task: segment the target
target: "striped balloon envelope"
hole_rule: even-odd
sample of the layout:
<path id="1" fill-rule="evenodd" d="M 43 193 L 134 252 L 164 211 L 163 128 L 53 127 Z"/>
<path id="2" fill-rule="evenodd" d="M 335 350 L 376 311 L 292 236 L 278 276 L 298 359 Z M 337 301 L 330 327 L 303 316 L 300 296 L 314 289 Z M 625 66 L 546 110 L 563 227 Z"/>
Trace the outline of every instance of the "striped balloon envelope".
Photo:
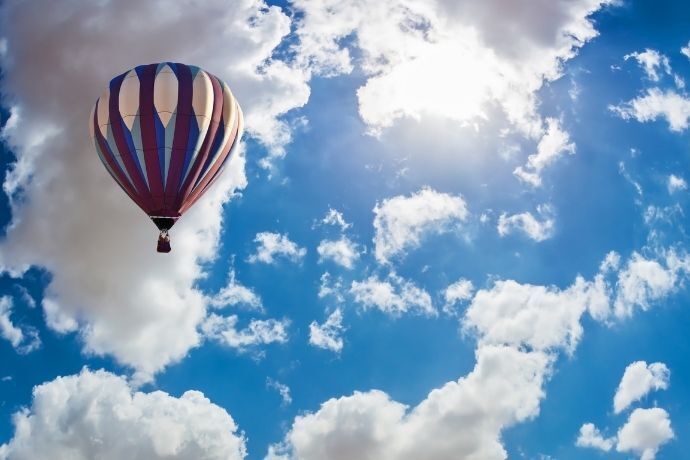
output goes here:
<path id="1" fill-rule="evenodd" d="M 150 217 L 160 230 L 158 251 L 170 252 L 168 232 L 180 216 L 196 202 L 219 176 L 239 141 L 243 128 L 243 117 L 240 107 L 227 84 L 215 76 L 197 67 L 178 63 L 166 62 L 139 66 L 112 79 L 108 87 L 97 101 L 90 119 L 90 132 L 100 159 L 110 174 L 131 199 Z"/>

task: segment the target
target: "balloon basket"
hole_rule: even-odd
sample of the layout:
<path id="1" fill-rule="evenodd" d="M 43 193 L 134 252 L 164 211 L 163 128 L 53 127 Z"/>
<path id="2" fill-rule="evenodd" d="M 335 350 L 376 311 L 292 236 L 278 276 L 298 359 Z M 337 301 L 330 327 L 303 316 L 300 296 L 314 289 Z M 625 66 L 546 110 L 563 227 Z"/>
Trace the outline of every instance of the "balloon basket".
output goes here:
<path id="1" fill-rule="evenodd" d="M 168 253 L 171 251 L 170 238 L 167 231 L 161 231 L 159 237 L 157 245 L 157 253 Z"/>

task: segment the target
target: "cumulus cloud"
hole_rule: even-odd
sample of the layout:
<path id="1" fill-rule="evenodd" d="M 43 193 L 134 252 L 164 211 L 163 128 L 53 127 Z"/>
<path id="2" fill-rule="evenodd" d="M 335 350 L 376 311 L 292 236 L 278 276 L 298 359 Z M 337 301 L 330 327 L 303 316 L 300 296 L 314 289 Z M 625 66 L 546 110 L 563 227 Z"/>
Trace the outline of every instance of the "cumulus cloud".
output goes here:
<path id="1" fill-rule="evenodd" d="M 614 314 L 620 318 L 632 316 L 635 306 L 647 311 L 653 301 L 657 301 L 678 289 L 680 283 L 686 279 L 690 270 L 690 256 L 678 254 L 672 250 L 668 250 L 659 260 L 649 259 L 636 252 L 632 254 L 625 267 L 618 274 L 617 287 L 617 294 L 614 304 Z"/>
<path id="2" fill-rule="evenodd" d="M 237 431 L 237 426 L 229 414 L 197 391 L 186 391 L 179 399 L 161 391 L 146 393 L 134 391 L 125 379 L 104 371 L 91 371 L 84 369 L 80 374 L 56 379 L 34 388 L 32 405 L 15 413 L 13 419 L 15 430 L 14 437 L 6 444 L 0 446 L 0 459 L 70 458 L 75 459 L 99 458 L 104 460 L 125 458 L 135 460 L 162 459 L 195 459 L 241 460 L 246 456 L 245 437 Z"/>
<path id="3" fill-rule="evenodd" d="M 507 455 L 500 442 L 499 433 L 502 428 L 533 417 L 538 413 L 539 402 L 543 395 L 541 387 L 550 358 L 540 352 L 524 352 L 508 347 L 487 346 L 477 350 L 477 364 L 469 375 L 433 391 L 419 404 L 411 409 L 400 403 L 393 401 L 382 391 L 356 392 L 350 396 L 331 399 L 322 404 L 318 412 L 297 416 L 282 448 L 286 458 L 305 460 L 346 460 L 367 458 L 381 460 L 466 458 L 505 459 Z M 280 450 L 281 446 L 273 446 L 273 456 Z"/>
<path id="4" fill-rule="evenodd" d="M 343 303 L 345 300 L 345 296 L 346 288 L 344 287 L 342 278 L 338 277 L 334 280 L 332 275 L 328 272 L 324 272 L 320 278 L 320 282 L 318 296 L 321 299 L 331 297 L 338 303 Z"/>
<path id="5" fill-rule="evenodd" d="M 463 319 L 463 327 L 467 330 L 477 332 L 481 343 L 512 346 L 518 348 L 524 346 L 537 350 L 547 351 L 562 348 L 570 352 L 574 350 L 582 335 L 581 316 L 587 311 L 593 312 L 593 316 L 599 312 L 608 308 L 608 293 L 602 277 L 597 277 L 595 281 L 591 282 L 579 277 L 571 286 L 563 290 L 551 287 L 518 283 L 512 280 L 498 280 L 491 289 L 482 289 L 476 293 Z"/>
<path id="6" fill-rule="evenodd" d="M 348 269 L 353 269 L 355 262 L 359 259 L 360 253 L 357 244 L 344 235 L 339 240 L 322 240 L 317 247 L 317 252 L 319 255 L 319 261 L 322 262 L 327 260 L 331 260 L 341 266 Z"/>
<path id="7" fill-rule="evenodd" d="M 550 206 L 540 205 L 537 210 L 539 214 L 543 217 L 543 220 L 537 220 L 530 212 L 526 212 L 509 215 L 503 212 L 499 217 L 497 228 L 498 232 L 501 237 L 511 234 L 515 231 L 519 231 L 531 239 L 540 242 L 550 238 L 554 234 L 555 220 Z"/>
<path id="8" fill-rule="evenodd" d="M 261 262 L 268 264 L 272 264 L 276 263 L 276 258 L 283 258 L 295 262 L 300 262 L 306 254 L 306 249 L 298 246 L 297 244 L 290 240 L 288 236 L 283 234 L 268 232 L 259 232 L 253 241 L 257 243 L 256 253 L 251 255 L 247 260 L 251 263 Z"/>
<path id="9" fill-rule="evenodd" d="M 349 291 L 355 302 L 360 304 L 365 309 L 375 308 L 389 315 L 397 316 L 408 312 L 429 315 L 436 315 L 437 311 L 432 304 L 431 296 L 424 290 L 420 288 L 410 281 L 406 280 L 392 272 L 387 278 L 381 279 L 374 275 L 362 281 L 353 281 Z"/>
<path id="10" fill-rule="evenodd" d="M 420 0 L 401 3 L 393 0 L 353 2 L 297 0 L 292 4 L 301 14 L 296 32 L 299 40 L 295 47 L 301 65 L 314 72 L 329 76 L 349 73 L 358 68 L 368 79 L 357 91 L 360 115 L 372 132 L 377 133 L 403 118 L 418 119 L 427 116 L 443 117 L 465 125 L 487 120 L 489 111 L 498 106 L 510 122 L 524 132 L 538 131 L 539 122 L 536 116 L 536 93 L 545 82 L 559 77 L 562 63 L 575 55 L 578 48 L 597 35 L 589 16 L 609 1 L 590 0 L 529 3 L 521 2 Z M 531 14 L 537 8 L 539 15 Z"/>
<path id="11" fill-rule="evenodd" d="M 634 119 L 640 122 L 645 122 L 654 121 L 660 118 L 665 118 L 671 131 L 680 132 L 685 130 L 688 126 L 688 120 L 690 117 L 690 99 L 672 90 L 662 91 L 657 88 L 651 88 L 641 95 L 631 100 L 619 105 L 610 105 L 609 110 L 626 120 Z"/>
<path id="12" fill-rule="evenodd" d="M 286 406 L 292 404 L 292 399 L 290 391 L 290 388 L 286 385 L 270 378 L 267 378 L 266 383 L 267 388 L 272 389 L 278 392 L 280 396 L 282 401 L 282 405 Z"/>
<path id="13" fill-rule="evenodd" d="M 320 222 L 323 225 L 329 225 L 339 227 L 341 231 L 345 231 L 353 225 L 347 222 L 344 218 L 343 214 L 339 211 L 332 208 L 329 208 L 328 212 Z"/>
<path id="14" fill-rule="evenodd" d="M 249 325 L 243 329 L 238 329 L 238 325 L 239 319 L 237 315 L 232 315 L 225 317 L 214 314 L 210 314 L 204 321 L 201 326 L 202 335 L 207 338 L 240 351 L 245 351 L 261 345 L 275 343 L 285 343 L 288 339 L 288 331 L 289 321 L 272 319 L 262 320 L 255 319 L 250 321 Z"/>
<path id="15" fill-rule="evenodd" d="M 443 291 L 443 295 L 445 302 L 443 309 L 444 313 L 453 313 L 453 307 L 459 302 L 469 300 L 472 296 L 474 289 L 472 281 L 462 278 L 451 284 Z"/>
<path id="16" fill-rule="evenodd" d="M 685 46 L 681 48 L 681 53 L 690 59 L 690 42 L 687 42 L 689 43 Z"/>
<path id="17" fill-rule="evenodd" d="M 19 271 L 35 264 L 52 272 L 52 280 L 45 293 L 44 307 L 49 326 L 65 332 L 79 328 L 85 351 L 99 355 L 110 354 L 120 362 L 137 370 L 139 377 L 146 380 L 169 363 L 180 359 L 201 342 L 197 327 L 205 316 L 206 298 L 193 286 L 202 274 L 202 262 L 215 257 L 222 220 L 222 207 L 234 189 L 246 186 L 241 149 L 213 188 L 172 230 L 174 251 L 165 257 L 154 252 L 155 228 L 108 176 L 90 144 L 86 124 L 92 104 L 112 77 L 138 64 L 171 59 L 200 65 L 227 81 L 243 107 L 249 133 L 278 155 L 290 136 L 288 127 L 278 117 L 307 101 L 309 90 L 304 72 L 270 57 L 290 30 L 290 19 L 281 9 L 258 0 L 239 0 L 230 7 L 222 0 L 211 0 L 200 5 L 190 0 L 140 2 L 132 0 L 87 4 L 73 0 L 53 0 L 30 4 L 18 1 L 3 2 L 0 25 L 6 45 L 1 64 L 4 72 L 0 90 L 13 111 L 3 135 L 18 159 L 4 182 L 4 190 L 12 196 L 12 223 L 0 248 L 2 268 Z"/>
<path id="18" fill-rule="evenodd" d="M 674 436 L 668 413 L 664 409 L 658 408 L 642 409 L 638 408 L 633 411 L 625 425 L 618 431 L 616 450 L 620 452 L 633 452 L 640 456 L 640 460 L 653 460 L 661 446 L 671 440 Z"/>
<path id="19" fill-rule="evenodd" d="M 668 57 L 667 57 L 655 50 L 647 48 L 642 52 L 634 52 L 624 56 L 624 60 L 634 58 L 644 70 L 648 79 L 654 82 L 658 82 L 660 79 L 659 70 L 669 75 L 672 75 L 672 71 Z"/>
<path id="20" fill-rule="evenodd" d="M 344 329 L 342 322 L 342 311 L 337 307 L 328 317 L 324 323 L 320 324 L 313 320 L 309 327 L 309 343 L 316 347 L 332 351 L 339 354 L 343 347 L 343 339 L 341 335 Z"/>
<path id="21" fill-rule="evenodd" d="M 217 294 L 210 299 L 210 305 L 217 308 L 224 308 L 228 306 L 234 306 L 239 305 L 254 310 L 263 311 L 263 305 L 260 296 L 253 290 L 243 285 L 236 280 L 235 270 L 231 269 L 228 276 L 228 284 L 220 290 Z"/>
<path id="22" fill-rule="evenodd" d="M 686 190 L 688 186 L 684 178 L 671 174 L 667 180 L 667 187 L 670 195 L 680 191 Z"/>
<path id="23" fill-rule="evenodd" d="M 616 442 L 616 438 L 614 437 L 605 438 L 594 424 L 590 423 L 586 423 L 581 426 L 579 434 L 575 444 L 579 447 L 587 447 L 601 450 L 605 452 L 609 452 Z"/>
<path id="24" fill-rule="evenodd" d="M 271 446 L 267 458 L 287 460 L 374 458 L 384 460 L 467 458 L 488 459 L 504 459 L 508 456 L 501 443 L 501 432 L 508 427 L 536 416 L 544 393 L 544 383 L 550 378 L 553 364 L 562 351 L 572 354 L 582 335 L 581 317 L 586 313 L 598 320 L 608 319 L 616 288 L 605 281 L 620 270 L 620 256 L 612 251 L 606 256 L 592 281 L 579 277 L 567 288 L 522 284 L 512 280 L 496 280 L 491 287 L 475 292 L 462 320 L 463 329 L 477 335 L 476 361 L 474 369 L 466 376 L 435 389 L 417 405 L 411 408 L 390 399 L 386 393 L 374 390 L 328 400 L 316 411 L 297 416 L 283 442 Z M 581 444 L 610 450 L 617 439 L 617 450 L 643 452 L 664 436 L 642 437 L 633 442 L 632 427 L 620 432 L 617 438 L 604 438 L 597 429 L 586 424 L 581 432 Z M 389 298 L 390 289 L 382 289 L 376 297 Z M 382 283 L 374 278 L 375 285 Z"/>
<path id="25" fill-rule="evenodd" d="M 442 193 L 429 188 L 424 188 L 408 197 L 401 195 L 386 199 L 376 205 L 373 211 L 375 215 L 374 222 L 375 235 L 373 240 L 375 247 L 375 258 L 381 263 L 388 263 L 391 257 L 403 254 L 407 249 L 419 247 L 423 236 L 430 233 L 443 233 L 459 227 L 461 223 L 467 219 L 468 213 L 465 201 L 461 196 Z"/>
<path id="26" fill-rule="evenodd" d="M 653 363 L 648 365 L 645 361 L 637 361 L 627 366 L 621 381 L 618 387 L 613 401 L 614 411 L 616 414 L 620 413 L 632 404 L 647 395 L 650 391 L 657 390 L 667 389 L 669 384 L 670 372 L 666 365 L 660 362 Z"/>
<path id="27" fill-rule="evenodd" d="M 575 144 L 571 142 L 569 134 L 561 128 L 559 120 L 554 118 L 546 118 L 546 126 L 543 130 L 541 137 L 537 146 L 537 152 L 528 157 L 526 165 L 518 167 L 514 170 L 514 174 L 521 180 L 535 187 L 540 186 L 542 182 L 541 175 L 543 169 L 555 162 L 557 159 L 565 154 L 575 154 L 576 149 Z"/>
<path id="28" fill-rule="evenodd" d="M 10 317 L 13 307 L 13 299 L 7 295 L 0 298 L 0 337 L 8 341 L 17 352 L 21 354 L 26 354 L 38 349 L 41 345 L 41 341 L 36 330 L 29 327 L 22 328 L 14 324 Z"/>

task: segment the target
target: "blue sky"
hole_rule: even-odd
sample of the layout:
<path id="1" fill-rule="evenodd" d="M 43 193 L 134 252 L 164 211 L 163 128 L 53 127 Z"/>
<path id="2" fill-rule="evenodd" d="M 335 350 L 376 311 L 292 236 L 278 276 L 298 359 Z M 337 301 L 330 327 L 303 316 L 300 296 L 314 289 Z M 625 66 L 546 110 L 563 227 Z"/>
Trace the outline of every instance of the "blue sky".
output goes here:
<path id="1" fill-rule="evenodd" d="M 529 2 L 513 11 L 505 3 L 383 2 L 340 5 L 327 1 L 264 5 L 261 1 L 211 2 L 189 16 L 189 30 L 181 26 L 187 1 L 172 7 L 153 2 L 88 7 L 65 0 L 44 6 L 48 18 L 57 8 L 62 18 L 46 19 L 19 2 L 2 5 L 3 168 L 6 172 L 0 219 L 3 225 L 0 344 L 0 458 L 39 458 L 42 451 L 88 459 L 96 451 L 106 458 L 243 458 L 253 459 L 428 458 L 681 458 L 690 447 L 687 285 L 690 267 L 685 226 L 690 165 L 688 141 L 690 57 L 687 7 L 680 2 L 553 2 L 538 15 Z M 171 59 L 200 65 L 227 80 L 244 108 L 247 126 L 242 155 L 208 199 L 175 226 L 171 258 L 152 253 L 156 230 L 99 168 L 83 121 L 109 77 L 143 62 Z M 336 310 L 342 314 L 326 345 L 314 333 Z M 128 403 L 141 417 L 119 418 L 123 395 L 147 395 Z M 136 433 L 116 452 L 107 448 L 111 433 Z M 183 411 L 179 404 L 190 389 L 206 396 Z M 271 262 L 261 262 L 261 233 L 271 233 L 277 244 L 262 249 Z M 317 250 L 326 241 L 342 241 L 330 258 Z M 129 28 L 122 46 L 112 44 L 122 22 Z M 449 287 L 462 280 L 471 287 L 452 298 Z M 319 296 L 326 275 L 336 294 Z M 145 27 L 128 21 L 138 17 L 158 17 Z M 348 224 L 323 222 L 331 210 Z M 630 402 L 617 412 L 613 402 L 616 394 Z M 208 429 L 202 421 L 213 415 L 224 420 Z M 211 331 L 213 316 L 231 321 Z M 160 438 L 177 447 L 165 455 Z M 584 434 L 587 423 L 594 424 L 596 437 Z M 222 297 L 231 287 L 245 296 Z M 50 72 L 44 83 L 33 75 Z M 170 396 L 153 400 L 159 389 Z M 180 26 L 178 38 L 165 36 Z M 73 398 L 60 405 L 58 394 Z M 286 400 L 277 388 L 290 389 Z"/>

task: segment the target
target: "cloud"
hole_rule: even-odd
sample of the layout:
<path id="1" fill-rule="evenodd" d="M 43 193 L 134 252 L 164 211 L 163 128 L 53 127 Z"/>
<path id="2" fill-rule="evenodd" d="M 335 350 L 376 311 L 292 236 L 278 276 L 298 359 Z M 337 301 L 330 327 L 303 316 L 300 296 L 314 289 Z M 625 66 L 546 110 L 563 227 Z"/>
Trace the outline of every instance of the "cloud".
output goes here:
<path id="1" fill-rule="evenodd" d="M 638 408 L 633 411 L 625 425 L 618 431 L 616 450 L 620 452 L 633 452 L 640 456 L 641 460 L 653 460 L 658 452 L 660 446 L 666 443 L 674 437 L 668 413 L 664 409 L 658 408 L 642 409 Z"/>
<path id="2" fill-rule="evenodd" d="M 284 258 L 294 262 L 300 262 L 306 254 L 306 249 L 298 246 L 297 244 L 290 240 L 288 236 L 283 234 L 268 232 L 262 232 L 257 234 L 254 240 L 257 244 L 257 248 L 256 253 L 251 255 L 248 259 L 249 263 L 263 262 L 261 263 L 272 264 L 276 263 L 276 257 Z"/>
<path id="3" fill-rule="evenodd" d="M 21 354 L 27 354 L 37 349 L 42 345 L 38 333 L 35 329 L 27 327 L 23 328 L 16 326 L 12 321 L 10 317 L 13 307 L 13 299 L 7 295 L 0 298 L 0 337 L 8 341 L 17 352 Z"/>
<path id="4" fill-rule="evenodd" d="M 362 71 L 367 79 L 357 92 L 360 115 L 371 131 L 377 134 L 402 118 L 443 117 L 465 125 L 487 120 L 489 111 L 497 107 L 504 112 L 509 121 L 525 133 L 537 129 L 536 93 L 545 82 L 560 77 L 562 63 L 574 56 L 578 48 L 598 34 L 587 16 L 609 2 L 596 0 L 542 2 L 529 5 L 540 10 L 540 15 L 528 14 L 523 2 L 507 3 L 499 0 L 480 2 L 469 1 L 421 0 L 402 3 L 393 1 L 340 2 L 335 0 L 299 1 L 292 3 L 300 15 L 296 31 L 299 41 L 294 47 L 302 67 L 319 74 L 330 76 Z"/>
<path id="5" fill-rule="evenodd" d="M 463 330 L 477 335 L 476 364 L 468 375 L 431 391 L 419 404 L 411 408 L 393 400 L 385 393 L 375 390 L 329 399 L 317 411 L 297 416 L 282 443 L 271 446 L 267 459 L 315 459 L 348 460 L 354 458 L 374 458 L 378 460 L 473 458 L 490 460 L 508 458 L 501 442 L 503 429 L 538 416 L 545 383 L 551 376 L 553 366 L 561 352 L 572 353 L 582 336 L 581 318 L 586 312 L 599 321 L 608 319 L 615 292 L 606 280 L 620 271 L 620 255 L 610 251 L 601 264 L 599 272 L 590 281 L 578 276 L 572 284 L 565 288 L 524 284 L 511 280 L 496 280 L 491 287 L 476 291 L 462 320 Z M 585 426 L 581 442 L 611 448 L 615 439 L 604 439 L 598 431 Z M 632 449 L 652 443 L 642 441 L 632 448 L 629 435 L 621 437 L 619 432 L 617 448 Z M 377 291 L 372 287 L 368 291 L 380 298 L 390 297 L 390 288 Z M 369 280 L 377 287 L 384 282 L 373 277 Z"/>
<path id="6" fill-rule="evenodd" d="M 613 404 L 615 413 L 619 414 L 633 403 L 647 395 L 650 391 L 657 390 L 667 389 L 669 384 L 670 375 L 670 371 L 664 363 L 658 362 L 647 365 L 646 361 L 637 361 L 627 366 L 621 381 L 615 394 Z"/>
<path id="7" fill-rule="evenodd" d="M 648 79 L 654 82 L 658 82 L 660 78 L 658 71 L 660 69 L 668 75 L 672 75 L 672 72 L 668 58 L 662 54 L 655 50 L 647 48 L 644 52 L 634 52 L 624 56 L 624 60 L 627 60 L 633 57 L 645 71 Z"/>
<path id="8" fill-rule="evenodd" d="M 263 308 L 262 301 L 259 295 L 249 288 L 243 285 L 236 280 L 235 270 L 231 269 L 228 276 L 228 283 L 223 289 L 210 299 L 209 304 L 214 307 L 220 308 L 224 308 L 228 306 L 235 306 L 237 305 L 244 306 L 250 309 L 262 312 Z"/>
<path id="9" fill-rule="evenodd" d="M 498 232 L 501 237 L 511 234 L 515 231 L 519 231 L 534 241 L 540 242 L 552 237 L 554 232 L 555 222 L 552 211 L 550 206 L 542 205 L 537 208 L 538 212 L 544 219 L 539 222 L 530 212 L 526 212 L 510 215 L 503 213 L 499 216 L 497 227 Z"/>
<path id="10" fill-rule="evenodd" d="M 403 254 L 409 249 L 419 247 L 422 237 L 430 233 L 442 233 L 458 228 L 461 223 L 467 219 L 468 213 L 465 201 L 460 195 L 452 195 L 438 192 L 429 188 L 424 188 L 408 197 L 401 195 L 386 199 L 376 205 L 373 211 L 375 215 L 374 222 L 375 235 L 373 240 L 375 247 L 375 258 L 381 263 L 389 263 L 390 258 Z"/>
<path id="11" fill-rule="evenodd" d="M 291 405 L 292 399 L 290 392 L 290 388 L 286 385 L 267 377 L 266 384 L 267 388 L 273 389 L 277 391 L 281 397 L 283 407 L 284 406 Z"/>
<path id="12" fill-rule="evenodd" d="M 546 126 L 543 130 L 541 137 L 537 146 L 537 152 L 528 157 L 526 165 L 518 167 L 514 170 L 514 174 L 521 180 L 535 187 L 541 186 L 541 174 L 544 169 L 565 154 L 574 155 L 576 150 L 575 144 L 570 141 L 569 134 L 561 128 L 559 120 L 554 118 L 546 118 Z"/>
<path id="13" fill-rule="evenodd" d="M 344 296 L 345 290 L 343 285 L 343 281 L 341 277 L 336 278 L 334 282 L 332 275 L 328 272 L 324 272 L 320 278 L 320 284 L 318 293 L 318 297 L 321 299 L 328 297 L 332 297 L 337 303 L 342 303 L 346 300 Z"/>
<path id="14" fill-rule="evenodd" d="M 433 391 L 419 404 L 412 409 L 392 400 L 382 391 L 356 392 L 350 396 L 331 399 L 322 404 L 318 411 L 296 417 L 282 450 L 291 458 L 303 460 L 346 460 L 367 458 L 381 460 L 465 458 L 506 459 L 506 453 L 500 443 L 499 433 L 502 428 L 536 416 L 543 393 L 541 387 L 550 358 L 540 352 L 522 352 L 509 347 L 486 346 L 477 350 L 477 364 L 469 375 Z M 282 449 L 274 445 L 274 452 Z"/>
<path id="15" fill-rule="evenodd" d="M 690 59 L 690 42 L 688 42 L 688 44 L 680 49 L 681 53 Z"/>
<path id="16" fill-rule="evenodd" d="M 326 225 L 330 225 L 339 227 L 341 231 L 345 231 L 353 225 L 347 222 L 344 218 L 342 213 L 332 208 L 329 208 L 328 212 L 320 222 L 321 224 Z"/>
<path id="17" fill-rule="evenodd" d="M 34 388 L 32 405 L 15 413 L 13 419 L 15 430 L 14 436 L 7 444 L 0 446 L 0 458 L 10 459 L 67 458 L 82 459 L 99 457 L 104 460 L 125 458 L 134 460 L 203 458 L 207 459 L 240 460 L 246 456 L 245 437 L 237 432 L 237 427 L 231 416 L 222 408 L 213 404 L 199 391 L 186 391 L 179 399 L 161 391 L 146 393 L 134 391 L 125 379 L 107 372 L 84 369 L 80 374 L 57 378 Z"/>
<path id="18" fill-rule="evenodd" d="M 604 438 L 598 428 L 597 429 L 593 423 L 586 423 L 581 426 L 579 434 L 575 444 L 579 447 L 588 447 L 598 449 L 608 453 L 612 448 L 616 441 L 616 437 Z"/>
<path id="19" fill-rule="evenodd" d="M 686 190 L 688 186 L 687 182 L 681 177 L 671 174 L 668 178 L 667 183 L 667 187 L 670 195 L 680 191 Z"/>
<path id="20" fill-rule="evenodd" d="M 252 320 L 246 328 L 241 330 L 236 329 L 239 321 L 238 315 L 232 315 L 225 317 L 214 314 L 210 314 L 204 321 L 201 326 L 202 335 L 207 338 L 240 351 L 244 351 L 262 345 L 274 343 L 285 343 L 288 339 L 287 329 L 289 325 L 289 320 L 277 320 L 273 319 L 261 320 Z"/>
<path id="21" fill-rule="evenodd" d="M 690 100 L 672 90 L 668 90 L 664 92 L 657 88 L 652 88 L 647 90 L 644 94 L 619 105 L 610 105 L 609 110 L 626 120 L 634 119 L 640 122 L 645 122 L 654 121 L 660 118 L 665 118 L 671 131 L 680 132 L 685 130 L 688 126 L 688 120 L 690 117 Z"/>
<path id="22" fill-rule="evenodd" d="M 309 327 L 309 343 L 316 347 L 332 351 L 339 354 L 343 347 L 343 340 L 341 336 L 344 329 L 342 322 L 342 313 L 339 307 L 331 313 L 323 324 L 319 324 L 313 320 Z"/>
<path id="23" fill-rule="evenodd" d="M 355 263 L 359 258 L 358 245 L 347 237 L 344 236 L 337 240 L 322 240 L 317 248 L 317 251 L 319 255 L 319 261 L 331 260 L 342 267 L 349 269 L 353 268 Z"/>
<path id="24" fill-rule="evenodd" d="M 443 295 L 445 302 L 443 309 L 444 313 L 453 313 L 453 307 L 459 302 L 471 299 L 474 289 L 472 282 L 466 279 L 462 278 L 451 284 L 443 291 Z"/>
<path id="25" fill-rule="evenodd" d="M 355 302 L 361 304 L 364 309 L 375 308 L 389 315 L 396 316 L 409 312 L 427 315 L 436 315 L 438 311 L 433 307 L 430 295 L 424 290 L 418 287 L 410 281 L 404 279 L 392 272 L 386 279 L 382 280 L 373 275 L 362 281 L 353 281 L 349 291 Z"/>
<path id="26" fill-rule="evenodd" d="M 685 279 L 690 271 L 690 257 L 686 255 L 679 255 L 672 250 L 668 250 L 659 260 L 648 259 L 636 252 L 632 254 L 625 267 L 619 273 L 616 287 L 617 293 L 614 304 L 614 313 L 619 318 L 631 316 L 635 307 L 647 310 L 652 302 L 657 301 L 678 289 L 679 283 Z"/>
<path id="27" fill-rule="evenodd" d="M 535 350 L 548 351 L 563 349 L 572 354 L 582 335 L 581 317 L 584 312 L 591 311 L 595 317 L 600 311 L 608 309 L 608 293 L 602 277 L 597 277 L 595 281 L 591 282 L 579 277 L 571 286 L 563 290 L 551 287 L 518 283 L 512 280 L 498 280 L 492 288 L 479 290 L 475 295 L 463 319 L 463 328 L 468 331 L 475 331 L 481 343 L 512 346 L 518 348 L 525 346 Z"/>
<path id="28" fill-rule="evenodd" d="M 271 57 L 290 29 L 290 18 L 278 7 L 268 6 L 261 0 L 239 0 L 230 7 L 222 0 L 211 0 L 200 5 L 190 0 L 140 2 L 133 0 L 84 4 L 75 0 L 50 0 L 31 4 L 15 1 L 3 3 L 0 24 L 8 49 L 2 57 L 3 78 L 0 89 L 13 114 L 2 134 L 18 158 L 3 186 L 12 197 L 12 223 L 0 248 L 3 269 L 19 271 L 36 264 L 52 273 L 43 304 L 49 326 L 64 332 L 78 330 L 87 353 L 113 355 L 119 362 L 135 369 L 140 379 L 149 379 L 168 364 L 179 360 L 201 342 L 197 327 L 205 317 L 206 298 L 194 285 L 203 274 L 202 263 L 215 257 L 222 221 L 222 207 L 234 190 L 245 186 L 244 161 L 241 149 L 217 183 L 172 230 L 173 252 L 165 257 L 154 252 L 156 229 L 111 180 L 90 144 L 85 124 L 95 100 L 113 76 L 136 65 L 170 59 L 197 64 L 228 81 L 243 108 L 249 133 L 278 156 L 290 138 L 289 127 L 278 117 L 307 101 L 309 90 L 304 72 Z"/>

